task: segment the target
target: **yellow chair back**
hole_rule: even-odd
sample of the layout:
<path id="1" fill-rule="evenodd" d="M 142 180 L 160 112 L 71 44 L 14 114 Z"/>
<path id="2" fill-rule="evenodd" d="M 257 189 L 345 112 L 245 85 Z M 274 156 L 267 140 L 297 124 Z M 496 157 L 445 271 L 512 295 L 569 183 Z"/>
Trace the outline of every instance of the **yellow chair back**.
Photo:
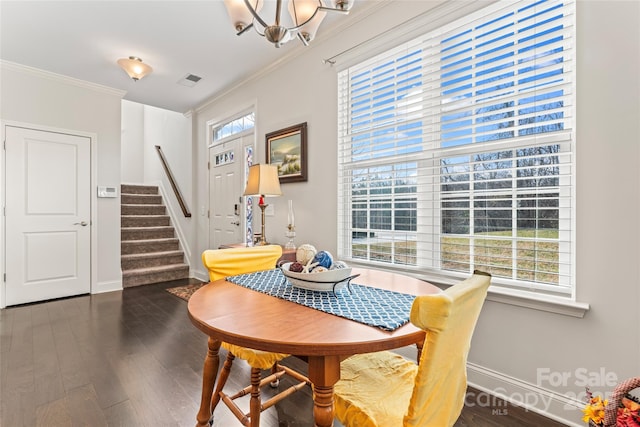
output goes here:
<path id="1" fill-rule="evenodd" d="M 461 413 L 463 407 L 467 384 L 466 365 L 473 332 L 487 293 L 491 278 L 489 274 L 476 271 L 473 276 L 439 294 L 420 296 L 413 303 L 410 319 L 413 324 L 426 331 L 426 337 L 407 414 L 404 418 L 404 426 L 452 426 Z"/>
<path id="2" fill-rule="evenodd" d="M 419 366 L 394 352 L 386 351 L 355 355 L 341 362 L 341 377 L 334 387 L 335 416 L 346 427 L 452 427 L 461 412 L 466 390 L 466 363 L 472 334 L 490 283 L 490 275 L 476 271 L 472 277 L 438 294 L 417 297 L 412 306 L 410 317 L 411 322 L 427 332 Z"/>
<path id="3" fill-rule="evenodd" d="M 210 250 L 205 250 L 202 254 L 202 261 L 205 267 L 208 269 L 210 281 L 214 281 L 235 275 L 259 271 L 267 270 L 275 268 L 278 260 L 282 255 L 282 247 L 278 245 L 266 245 L 260 246 Z"/>

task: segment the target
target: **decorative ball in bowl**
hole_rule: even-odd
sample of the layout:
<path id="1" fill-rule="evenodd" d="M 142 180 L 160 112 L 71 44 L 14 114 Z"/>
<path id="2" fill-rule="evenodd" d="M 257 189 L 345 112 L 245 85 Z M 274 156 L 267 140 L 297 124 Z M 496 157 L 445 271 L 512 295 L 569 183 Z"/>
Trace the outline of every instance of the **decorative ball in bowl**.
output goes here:
<path id="1" fill-rule="evenodd" d="M 347 280 L 351 275 L 352 268 L 348 267 L 332 269 L 321 268 L 317 272 L 313 270 L 308 273 L 290 271 L 290 267 L 295 263 L 290 262 L 282 265 L 281 270 L 283 274 L 291 283 L 295 287 L 311 290 L 320 291 L 337 291 L 349 284 Z"/>

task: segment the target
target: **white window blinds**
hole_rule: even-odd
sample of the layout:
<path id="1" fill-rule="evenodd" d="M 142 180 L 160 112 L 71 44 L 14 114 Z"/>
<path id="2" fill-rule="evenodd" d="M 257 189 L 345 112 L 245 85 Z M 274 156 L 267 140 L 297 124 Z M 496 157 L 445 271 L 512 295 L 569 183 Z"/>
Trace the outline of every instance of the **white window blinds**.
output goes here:
<path id="1" fill-rule="evenodd" d="M 573 292 L 574 160 L 572 139 L 574 96 L 574 5 L 570 2 L 550 1 L 500 2 L 338 73 L 339 183 L 339 257 L 355 261 L 460 277 L 478 268 L 493 273 L 495 284 L 565 294 Z"/>

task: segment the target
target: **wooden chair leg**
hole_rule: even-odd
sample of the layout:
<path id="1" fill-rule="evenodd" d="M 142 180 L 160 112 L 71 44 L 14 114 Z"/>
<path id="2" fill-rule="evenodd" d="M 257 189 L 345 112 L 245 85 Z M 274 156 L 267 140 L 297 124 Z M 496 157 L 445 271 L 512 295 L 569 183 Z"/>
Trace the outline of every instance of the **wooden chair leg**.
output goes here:
<path id="1" fill-rule="evenodd" d="M 216 387 L 211 399 L 211 412 L 212 414 L 220 400 L 220 393 L 223 389 L 229 376 L 230 372 L 235 356 L 229 351 L 222 369 L 220 373 Z"/>
<path id="2" fill-rule="evenodd" d="M 277 374 L 280 370 L 278 363 L 277 362 L 272 366 L 271 370 L 271 374 L 273 375 Z M 279 377 L 270 383 L 270 386 L 273 388 L 277 388 L 279 385 Z"/>
<path id="3" fill-rule="evenodd" d="M 251 387 L 250 410 L 250 419 L 251 427 L 259 427 L 260 423 L 261 406 L 260 395 L 261 369 L 257 368 L 251 367 Z"/>
<path id="4" fill-rule="evenodd" d="M 215 391 L 211 401 L 212 413 L 220 399 L 228 407 L 242 425 L 246 427 L 259 427 L 260 424 L 261 412 L 269 408 L 286 397 L 311 384 L 308 378 L 301 374 L 283 365 L 274 364 L 271 369 L 272 374 L 262 379 L 262 369 L 251 367 L 251 378 L 250 385 L 240 390 L 231 396 L 224 393 L 223 389 L 230 373 L 231 367 L 235 356 L 229 352 L 219 376 Z M 284 375 L 289 375 L 300 382 L 291 386 L 285 390 L 278 393 L 265 402 L 261 402 L 261 388 L 268 384 L 277 386 L 279 379 Z M 234 401 L 237 399 L 250 394 L 249 405 L 249 412 L 245 413 Z"/>

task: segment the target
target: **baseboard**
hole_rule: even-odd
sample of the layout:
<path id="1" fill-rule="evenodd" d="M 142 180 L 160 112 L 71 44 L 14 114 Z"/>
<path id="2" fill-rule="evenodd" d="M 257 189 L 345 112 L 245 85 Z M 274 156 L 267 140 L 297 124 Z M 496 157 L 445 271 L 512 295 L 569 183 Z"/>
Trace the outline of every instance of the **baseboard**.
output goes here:
<path id="1" fill-rule="evenodd" d="M 91 290 L 91 294 L 96 294 L 115 291 L 120 291 L 123 289 L 123 285 L 122 280 L 115 280 L 117 281 L 101 282 L 97 283 Z"/>
<path id="2" fill-rule="evenodd" d="M 208 282 L 210 281 L 208 271 L 204 270 L 196 269 L 192 269 L 192 272 L 191 277 L 192 277 L 199 280 L 204 282 Z"/>
<path id="3" fill-rule="evenodd" d="M 586 403 L 577 399 L 503 374 L 472 363 L 467 363 L 468 384 L 486 395 L 482 396 L 467 396 L 466 404 L 488 405 L 492 401 L 490 397 L 494 396 L 513 404 L 569 426 L 584 427 L 581 410 Z"/>

